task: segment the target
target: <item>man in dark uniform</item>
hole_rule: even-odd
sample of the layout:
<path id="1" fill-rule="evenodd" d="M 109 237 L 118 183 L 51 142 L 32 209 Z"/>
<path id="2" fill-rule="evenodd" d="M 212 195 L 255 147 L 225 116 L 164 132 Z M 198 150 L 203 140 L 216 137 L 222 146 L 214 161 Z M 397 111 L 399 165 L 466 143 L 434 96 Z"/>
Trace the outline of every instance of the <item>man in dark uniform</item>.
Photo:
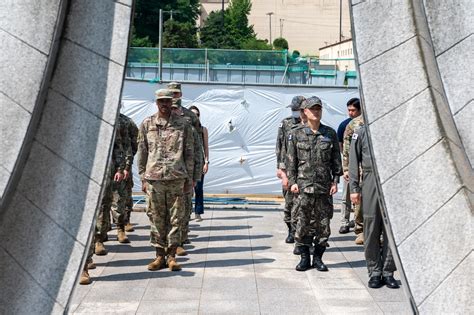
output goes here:
<path id="1" fill-rule="evenodd" d="M 369 276 L 368 286 L 371 288 L 378 288 L 385 285 L 390 288 L 399 288 L 397 281 L 393 278 L 393 273 L 396 269 L 392 254 L 388 242 L 388 238 L 384 237 L 382 249 L 380 243 L 381 235 L 386 233 L 383 223 L 382 210 L 379 203 L 375 176 L 372 170 L 371 156 L 369 148 L 366 126 L 364 125 L 357 130 L 353 135 L 350 147 L 349 162 L 349 180 L 351 201 L 355 204 L 361 204 L 363 198 L 363 220 L 365 245 L 364 250 Z M 361 180 L 358 166 L 362 166 L 362 172 L 363 184 L 361 188 L 360 184 Z"/>
<path id="2" fill-rule="evenodd" d="M 307 118 L 307 124 L 292 131 L 288 138 L 288 151 L 286 163 L 289 184 L 293 193 L 298 194 L 297 202 L 299 207 L 295 237 L 296 243 L 301 253 L 301 260 L 295 269 L 299 271 L 304 271 L 311 267 L 309 249 L 314 243 L 313 267 L 320 271 L 328 270 L 322 259 L 327 246 L 327 242 L 330 235 L 330 220 L 333 215 L 333 208 L 332 195 L 337 192 L 337 185 L 342 172 L 342 167 L 339 146 L 335 130 L 321 123 L 322 109 L 322 101 L 317 97 L 313 96 L 305 100 L 301 106 Z"/>
<path id="3" fill-rule="evenodd" d="M 287 151 L 287 142 L 288 136 L 291 130 L 301 126 L 300 111 L 300 105 L 306 99 L 302 96 L 294 96 L 289 107 L 290 107 L 293 115 L 282 120 L 279 126 L 276 145 L 277 169 L 277 177 L 282 180 L 282 185 L 283 195 L 285 199 L 284 216 L 284 221 L 288 228 L 288 235 L 284 242 L 289 243 L 294 243 L 294 229 L 292 223 L 292 218 L 291 214 L 294 202 L 294 194 L 289 191 L 287 174 L 286 173 L 286 167 L 285 163 Z"/>

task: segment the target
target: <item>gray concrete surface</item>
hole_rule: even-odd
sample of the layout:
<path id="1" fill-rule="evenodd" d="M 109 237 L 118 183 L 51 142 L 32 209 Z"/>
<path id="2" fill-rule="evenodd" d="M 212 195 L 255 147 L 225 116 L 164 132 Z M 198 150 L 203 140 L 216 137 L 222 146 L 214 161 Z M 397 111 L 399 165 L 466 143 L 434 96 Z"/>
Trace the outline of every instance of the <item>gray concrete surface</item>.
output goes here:
<path id="1" fill-rule="evenodd" d="M 3 1 L 0 5 L 0 40 L 2 44 L 0 86 L 0 109 L 2 113 L 0 123 L 2 141 L 0 147 L 1 175 L 0 248 L 0 273 L 2 277 L 0 284 L 0 314 L 38 314 L 63 313 L 67 305 L 85 255 L 95 211 L 99 200 L 119 105 L 132 8 L 129 4 L 112 1 L 42 1 L 20 0 L 16 1 Z"/>
<path id="2" fill-rule="evenodd" d="M 368 277 L 363 252 L 363 246 L 356 246 L 354 233 L 338 235 L 340 213 L 336 212 L 332 221 L 332 238 L 324 259 L 330 270 L 325 273 L 312 269 L 305 272 L 297 272 L 294 268 L 300 259 L 292 253 L 293 245 L 283 243 L 286 236 L 282 212 L 273 206 L 245 208 L 215 205 L 212 209 L 206 209 L 201 223 L 191 221 L 191 244 L 186 246 L 190 255 L 177 258 L 184 270 L 170 273 L 167 269 L 153 272 L 148 271 L 146 265 L 154 258 L 154 252 L 149 243 L 149 222 L 145 213 L 132 213 L 132 220 L 136 225 L 136 231 L 128 234 L 132 242 L 129 246 L 116 242 L 115 231 L 109 232 L 110 240 L 104 244 L 110 251 L 107 256 L 93 256 L 98 268 L 90 271 L 93 281 L 91 285 L 77 287 L 69 310 L 69 314 L 106 313 L 126 314 L 355 314 L 411 314 L 410 305 L 402 289 L 395 290 L 384 287 L 379 289 L 368 289 L 367 284 Z"/>
<path id="3" fill-rule="evenodd" d="M 470 296 L 472 273 L 472 226 L 474 179 L 472 167 L 473 156 L 472 123 L 473 116 L 472 63 L 467 62 L 473 57 L 472 42 L 474 8 L 465 1 L 440 1 L 405 0 L 401 1 L 353 1 L 352 9 L 354 42 L 357 53 L 365 115 L 369 125 L 379 188 L 383 195 L 382 202 L 388 218 L 388 225 L 398 261 L 414 311 L 429 314 L 454 313 L 459 314 L 473 312 Z"/>

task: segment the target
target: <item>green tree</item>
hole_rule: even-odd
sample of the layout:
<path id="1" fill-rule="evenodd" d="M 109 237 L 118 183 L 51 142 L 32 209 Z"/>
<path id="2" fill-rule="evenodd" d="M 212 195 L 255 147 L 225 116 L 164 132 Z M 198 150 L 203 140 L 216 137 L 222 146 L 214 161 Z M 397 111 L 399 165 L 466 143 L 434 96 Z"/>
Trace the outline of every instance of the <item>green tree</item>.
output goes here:
<path id="1" fill-rule="evenodd" d="M 169 11 L 173 10 L 173 20 L 183 23 L 190 23 L 194 26 L 197 19 L 200 13 L 200 0 L 136 0 L 135 3 L 134 25 L 137 38 L 144 38 L 148 36 L 154 47 L 158 44 L 159 16 L 159 10 Z M 163 15 L 165 21 L 171 18 L 169 12 Z"/>
<path id="2" fill-rule="evenodd" d="M 224 24 L 222 20 L 222 12 L 220 11 L 214 12 L 216 11 L 211 12 L 206 20 L 204 25 L 201 29 L 200 34 L 201 46 L 208 48 L 233 49 L 237 49 L 239 45 L 236 39 L 232 34 L 233 33 L 229 18 L 229 13 L 227 8 L 224 12 Z M 224 25 L 224 29 L 222 26 Z"/>
<path id="3" fill-rule="evenodd" d="M 271 45 L 269 45 L 267 40 L 263 40 L 254 38 L 251 38 L 243 43 L 241 47 L 241 49 L 250 50 L 272 50 L 272 49 Z"/>
<path id="4" fill-rule="evenodd" d="M 287 40 L 281 37 L 277 38 L 273 41 L 273 46 L 275 50 L 288 50 L 289 47 L 288 42 Z"/>
<path id="5" fill-rule="evenodd" d="M 164 25 L 163 40 L 163 47 L 172 48 L 194 48 L 198 46 L 196 34 L 197 28 L 192 24 L 188 22 L 187 23 L 179 22 L 176 20 L 167 20 Z"/>
<path id="6" fill-rule="evenodd" d="M 229 6 L 228 11 L 229 20 L 231 28 L 232 34 L 241 45 L 248 40 L 255 37 L 255 33 L 252 25 L 249 25 L 248 16 L 250 13 L 252 5 L 250 0 L 232 0 Z"/>

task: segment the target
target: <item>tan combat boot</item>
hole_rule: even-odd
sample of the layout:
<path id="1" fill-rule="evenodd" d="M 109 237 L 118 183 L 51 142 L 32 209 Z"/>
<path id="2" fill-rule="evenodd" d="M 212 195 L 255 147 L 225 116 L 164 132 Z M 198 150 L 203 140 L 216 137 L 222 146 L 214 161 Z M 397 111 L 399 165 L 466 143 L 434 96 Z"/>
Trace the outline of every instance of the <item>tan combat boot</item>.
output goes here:
<path id="1" fill-rule="evenodd" d="M 355 243 L 355 244 L 359 245 L 363 245 L 364 243 L 364 237 L 363 233 L 359 233 L 356 238 Z"/>
<path id="2" fill-rule="evenodd" d="M 95 243 L 95 248 L 94 252 L 95 254 L 100 256 L 103 255 L 107 255 L 107 251 L 104 246 L 102 242 L 99 241 Z"/>
<path id="3" fill-rule="evenodd" d="M 163 248 L 156 248 L 156 256 L 155 260 L 148 264 L 148 270 L 153 271 L 159 270 L 165 267 L 165 252 Z"/>
<path id="4" fill-rule="evenodd" d="M 96 266 L 94 262 L 92 260 L 91 262 L 87 264 L 87 268 L 88 270 L 95 269 L 96 269 Z"/>
<path id="5" fill-rule="evenodd" d="M 176 258 L 175 257 L 177 249 L 176 247 L 170 247 L 168 250 L 168 256 L 167 261 L 168 267 L 170 271 L 179 271 L 182 269 L 180 265 L 176 262 Z"/>
<path id="6" fill-rule="evenodd" d="M 126 235 L 123 227 L 119 227 L 117 231 L 117 236 L 119 244 L 120 243 L 130 243 L 130 241 Z"/>
<path id="7" fill-rule="evenodd" d="M 88 265 L 87 262 L 82 273 L 81 274 L 79 282 L 80 285 L 87 285 L 91 284 L 91 280 L 88 271 Z"/>
<path id="8" fill-rule="evenodd" d="M 176 250 L 176 255 L 179 256 L 186 256 L 187 254 L 186 250 L 181 246 L 178 246 Z"/>
<path id="9" fill-rule="evenodd" d="M 125 231 L 128 232 L 133 232 L 134 230 L 134 228 L 132 224 L 131 223 L 127 223 L 125 226 Z"/>

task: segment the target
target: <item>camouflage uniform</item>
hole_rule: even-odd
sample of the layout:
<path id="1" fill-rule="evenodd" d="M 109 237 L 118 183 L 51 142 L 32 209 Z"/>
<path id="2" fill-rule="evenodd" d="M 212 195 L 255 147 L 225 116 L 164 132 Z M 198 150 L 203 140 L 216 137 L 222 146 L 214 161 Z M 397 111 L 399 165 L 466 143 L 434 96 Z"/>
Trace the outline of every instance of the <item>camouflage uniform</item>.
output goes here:
<path id="1" fill-rule="evenodd" d="M 359 115 L 359 116 L 353 119 L 347 126 L 344 133 L 343 144 L 343 153 L 342 151 L 343 158 L 342 163 L 344 172 L 347 172 L 349 167 L 349 156 L 350 148 L 352 137 L 355 131 L 357 131 L 360 127 L 364 125 L 363 115 Z M 355 222 L 354 233 L 359 234 L 363 232 L 363 213 L 360 205 L 354 205 L 354 216 Z M 351 194 L 348 188 L 346 191 L 346 197 Z"/>
<path id="2" fill-rule="evenodd" d="M 290 188 L 294 183 L 298 185 L 300 192 L 297 201 L 299 208 L 295 237 L 297 245 L 310 246 L 314 244 L 326 247 L 330 232 L 329 222 L 333 215 L 333 206 L 332 197 L 329 193 L 332 182 L 342 176 L 342 168 L 338 142 L 336 132 L 330 127 L 321 124 L 316 134 L 307 126 L 297 128 L 291 132 L 288 138 L 287 170 Z"/>
<path id="3" fill-rule="evenodd" d="M 137 152 L 138 146 L 137 142 L 138 134 L 138 128 L 132 119 L 124 115 L 128 133 L 128 138 L 130 142 L 131 150 L 131 164 L 133 164 L 133 158 Z M 129 176 L 126 182 L 126 196 L 125 205 L 126 213 L 125 222 L 130 224 L 130 215 L 133 209 L 133 203 L 132 190 L 134 185 L 133 178 L 132 170 L 130 167 L 129 172 Z"/>
<path id="4" fill-rule="evenodd" d="M 118 121 L 116 128 L 112 154 L 112 158 L 107 171 L 109 174 L 105 181 L 104 191 L 99 210 L 96 219 L 94 238 L 89 249 L 86 265 L 92 262 L 92 258 L 94 250 L 94 244 L 97 242 L 104 242 L 107 236 L 107 232 L 109 231 L 110 223 L 110 210 L 112 205 L 113 195 L 113 187 L 114 182 L 113 178 L 116 172 L 122 172 L 125 170 L 126 166 L 125 152 L 123 148 L 123 139 L 126 134 L 124 134 L 124 130 L 119 127 L 120 123 Z"/>
<path id="5" fill-rule="evenodd" d="M 137 160 L 139 175 L 146 186 L 147 194 L 147 212 L 151 225 L 151 246 L 162 249 L 167 247 L 174 252 L 180 243 L 179 229 L 185 216 L 185 210 L 183 206 L 183 189 L 185 182 L 190 180 L 194 170 L 194 139 L 192 133 L 192 129 L 182 117 L 172 114 L 168 121 L 159 117 L 158 113 L 145 119 L 139 128 L 138 143 L 138 156 Z"/>
<path id="6" fill-rule="evenodd" d="M 189 222 L 193 207 L 192 202 L 193 192 L 192 181 L 196 182 L 201 180 L 204 160 L 204 153 L 202 128 L 198 117 L 190 110 L 181 105 L 181 99 L 173 98 L 173 108 L 175 109 L 175 113 L 184 119 L 192 128 L 192 133 L 194 140 L 194 169 L 192 173 L 192 178 L 186 184 L 186 188 L 184 194 L 184 205 L 186 212 L 185 218 L 182 222 L 180 229 L 181 244 L 185 242 L 188 238 Z M 168 84 L 168 89 L 173 92 L 177 91 L 181 92 L 181 84 L 176 82 L 172 82 Z"/>
<path id="7" fill-rule="evenodd" d="M 349 171 L 349 183 L 351 193 L 361 193 L 362 197 L 364 213 L 364 252 L 367 263 L 369 277 L 385 277 L 392 276 L 396 268 L 388 242 L 388 238 L 385 236 L 381 252 L 380 248 L 380 236 L 386 232 L 383 222 L 383 216 L 378 197 L 375 175 L 372 171 L 371 155 L 369 148 L 367 131 L 365 126 L 361 126 L 353 135 L 353 139 L 350 148 Z M 361 184 L 360 167 L 362 171 L 363 184 Z"/>

